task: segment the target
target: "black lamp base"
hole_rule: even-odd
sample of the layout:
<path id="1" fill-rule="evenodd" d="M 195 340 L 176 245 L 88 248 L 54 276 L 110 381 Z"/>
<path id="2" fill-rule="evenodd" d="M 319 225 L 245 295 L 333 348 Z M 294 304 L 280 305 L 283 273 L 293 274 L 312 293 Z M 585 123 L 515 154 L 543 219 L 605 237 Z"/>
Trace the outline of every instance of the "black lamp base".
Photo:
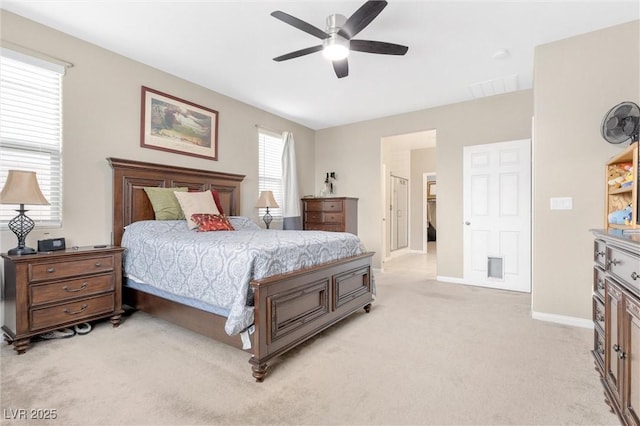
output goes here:
<path id="1" fill-rule="evenodd" d="M 269 208 L 267 206 L 266 210 L 266 214 L 263 217 L 263 221 L 265 222 L 266 228 L 267 229 L 271 228 L 270 227 L 270 223 L 272 222 L 272 217 L 269 212 Z"/>
<path id="2" fill-rule="evenodd" d="M 25 247 L 19 248 L 21 247 L 17 247 L 10 250 L 8 250 L 7 254 L 10 255 L 24 255 L 35 254 L 37 253 L 35 249 L 29 247 Z"/>

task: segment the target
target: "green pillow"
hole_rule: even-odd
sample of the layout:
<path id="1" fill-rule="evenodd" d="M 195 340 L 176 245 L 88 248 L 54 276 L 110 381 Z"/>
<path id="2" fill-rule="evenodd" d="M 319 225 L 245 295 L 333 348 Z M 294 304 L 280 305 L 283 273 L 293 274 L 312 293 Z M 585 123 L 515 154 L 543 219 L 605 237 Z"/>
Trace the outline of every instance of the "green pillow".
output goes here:
<path id="1" fill-rule="evenodd" d="M 152 205 L 155 215 L 155 220 L 184 220 L 185 217 L 181 207 L 177 199 L 174 194 L 174 192 L 187 192 L 189 188 L 185 187 L 168 188 L 150 187 L 143 187 Z"/>

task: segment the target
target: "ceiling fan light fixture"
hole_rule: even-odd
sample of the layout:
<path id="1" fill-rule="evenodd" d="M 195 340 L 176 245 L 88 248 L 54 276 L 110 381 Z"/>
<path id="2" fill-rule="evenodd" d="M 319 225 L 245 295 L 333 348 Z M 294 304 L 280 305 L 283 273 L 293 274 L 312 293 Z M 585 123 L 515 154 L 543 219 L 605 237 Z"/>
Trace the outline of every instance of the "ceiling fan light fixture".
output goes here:
<path id="1" fill-rule="evenodd" d="M 337 60 L 341 60 L 347 58 L 349 54 L 349 40 L 346 39 L 336 34 L 335 34 L 328 38 L 323 41 L 323 56 L 329 60 L 333 61 Z"/>

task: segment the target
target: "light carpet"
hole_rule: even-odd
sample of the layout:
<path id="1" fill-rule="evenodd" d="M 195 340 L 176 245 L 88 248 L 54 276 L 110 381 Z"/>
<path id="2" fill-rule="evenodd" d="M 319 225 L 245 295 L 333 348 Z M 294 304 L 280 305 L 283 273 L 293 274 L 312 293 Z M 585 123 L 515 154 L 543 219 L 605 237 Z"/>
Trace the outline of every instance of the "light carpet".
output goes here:
<path id="1" fill-rule="evenodd" d="M 24 355 L 17 356 L 10 345 L 1 346 L 2 424 L 120 425 L 201 424 L 436 424 L 448 425 L 521 424 L 619 424 L 603 401 L 603 391 L 590 354 L 594 332 L 530 319 L 530 295 L 437 282 L 402 268 L 376 274 L 378 295 L 370 314 L 360 312 L 272 362 L 264 383 L 256 383 L 251 376 L 248 354 L 139 312 L 128 317 L 118 329 L 105 322 L 97 323 L 91 333 L 67 339 L 35 342 Z M 19 409 L 56 409 L 56 420 L 11 419 Z"/>

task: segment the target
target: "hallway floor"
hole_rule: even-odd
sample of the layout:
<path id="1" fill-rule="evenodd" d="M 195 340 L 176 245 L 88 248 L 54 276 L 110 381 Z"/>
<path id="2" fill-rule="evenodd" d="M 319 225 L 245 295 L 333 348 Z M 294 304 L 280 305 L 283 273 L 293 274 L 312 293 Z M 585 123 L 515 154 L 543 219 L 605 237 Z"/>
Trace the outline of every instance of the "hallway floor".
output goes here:
<path id="1" fill-rule="evenodd" d="M 390 271 L 396 272 L 405 271 L 412 274 L 418 274 L 425 278 L 431 279 L 435 279 L 437 274 L 437 257 L 436 242 L 428 242 L 428 251 L 426 254 L 420 253 L 409 253 L 395 257 L 393 257 L 383 263 L 383 268 L 385 272 Z"/>

